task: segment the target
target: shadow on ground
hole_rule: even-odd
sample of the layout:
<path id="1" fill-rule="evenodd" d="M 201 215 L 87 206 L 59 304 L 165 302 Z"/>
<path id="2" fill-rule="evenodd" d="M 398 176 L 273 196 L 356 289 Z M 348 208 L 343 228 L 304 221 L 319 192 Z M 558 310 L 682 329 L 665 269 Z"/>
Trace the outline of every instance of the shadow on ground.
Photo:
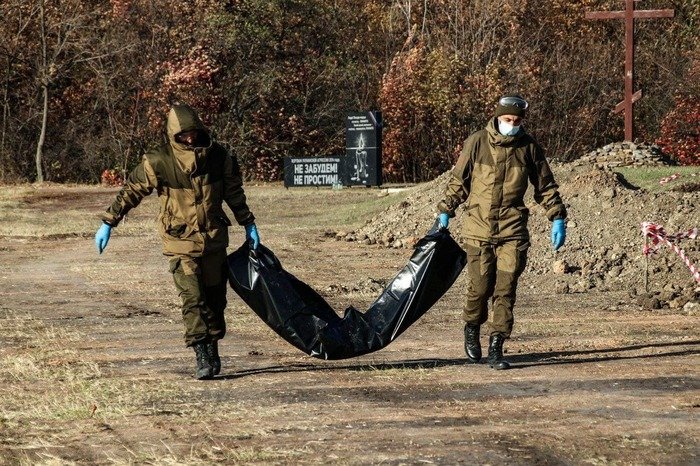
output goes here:
<path id="1" fill-rule="evenodd" d="M 700 354 L 700 340 L 642 344 L 611 348 L 604 348 L 588 350 L 559 351 L 524 354 L 507 355 L 507 359 L 514 364 L 511 369 L 520 369 L 537 366 L 550 365 L 593 363 L 622 360 L 644 359 L 693 355 Z M 422 369 L 464 365 L 469 363 L 464 359 L 451 359 L 427 358 L 374 364 L 361 363 L 357 364 L 331 365 L 310 364 L 294 364 L 270 366 L 252 369 L 241 370 L 219 377 L 218 380 L 237 379 L 253 375 L 311 371 L 376 371 L 396 369 Z M 678 347 L 695 347 L 679 351 L 667 351 L 654 354 L 628 355 L 620 353 L 651 348 L 675 348 Z M 578 356 L 599 355 L 590 357 L 580 357 Z"/>

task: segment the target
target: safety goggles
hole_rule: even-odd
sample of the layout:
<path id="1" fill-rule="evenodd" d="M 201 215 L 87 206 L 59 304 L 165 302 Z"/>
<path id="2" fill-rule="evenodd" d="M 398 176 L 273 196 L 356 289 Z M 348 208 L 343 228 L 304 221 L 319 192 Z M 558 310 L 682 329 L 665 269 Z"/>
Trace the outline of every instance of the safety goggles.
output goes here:
<path id="1" fill-rule="evenodd" d="M 513 106 L 519 108 L 523 110 L 527 110 L 529 106 L 528 102 L 523 99 L 519 97 L 511 96 L 507 96 L 505 97 L 501 97 L 498 102 L 500 106 Z"/>

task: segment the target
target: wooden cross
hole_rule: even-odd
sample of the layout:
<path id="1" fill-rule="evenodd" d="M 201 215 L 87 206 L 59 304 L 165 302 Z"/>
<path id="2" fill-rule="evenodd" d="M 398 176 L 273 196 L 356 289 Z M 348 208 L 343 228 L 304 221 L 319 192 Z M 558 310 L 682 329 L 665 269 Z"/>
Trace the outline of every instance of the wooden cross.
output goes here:
<path id="1" fill-rule="evenodd" d="M 670 9 L 658 10 L 634 10 L 634 2 L 639 0 L 626 0 L 626 7 L 624 11 L 606 11 L 586 12 L 585 19 L 625 19 L 625 95 L 624 100 L 615 107 L 614 112 L 617 113 L 624 110 L 625 122 L 625 141 L 633 141 L 633 104 L 642 97 L 642 93 L 641 89 L 634 93 L 633 69 L 634 61 L 634 19 L 670 18 L 674 16 L 674 10 Z"/>

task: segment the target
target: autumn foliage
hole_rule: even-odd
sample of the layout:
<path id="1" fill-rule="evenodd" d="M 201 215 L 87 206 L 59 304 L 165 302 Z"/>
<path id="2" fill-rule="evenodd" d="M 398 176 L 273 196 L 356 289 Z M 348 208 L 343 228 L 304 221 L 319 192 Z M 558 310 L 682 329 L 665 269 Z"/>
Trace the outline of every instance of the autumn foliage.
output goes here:
<path id="1" fill-rule="evenodd" d="M 466 135 L 485 126 L 500 94 L 517 91 L 532 103 L 527 126 L 553 158 L 572 160 L 594 147 L 622 139 L 622 117 L 610 112 L 622 98 L 622 21 L 584 21 L 583 12 L 614 7 L 617 3 L 592 0 L 477 0 L 333 0 L 248 0 L 173 2 L 162 0 L 44 0 L 45 28 L 41 27 L 38 1 L 4 0 L 0 4 L 0 181 L 36 179 L 35 155 L 44 113 L 47 117 L 43 164 L 46 180 L 100 182 L 106 169 L 123 174 L 135 165 L 149 145 L 162 141 L 163 119 L 171 103 L 186 102 L 196 107 L 218 138 L 236 154 L 248 179 L 280 180 L 284 156 L 324 156 L 344 153 L 344 117 L 347 111 L 378 109 L 384 113 L 384 178 L 389 181 L 417 181 L 429 179 L 451 167 Z M 699 0 L 666 5 L 660 0 L 656 6 L 676 8 L 675 19 L 637 22 L 636 81 L 645 93 L 635 109 L 637 134 L 650 142 L 656 140 L 681 163 L 698 163 L 698 106 L 697 71 Z M 48 93 L 48 112 L 44 112 L 43 89 Z"/>
<path id="2" fill-rule="evenodd" d="M 700 97 L 693 96 L 677 97 L 675 106 L 662 121 L 661 130 L 662 136 L 656 141 L 663 151 L 683 165 L 700 165 Z"/>
<path id="3" fill-rule="evenodd" d="M 124 179 L 122 175 L 119 170 L 113 169 L 107 169 L 102 172 L 101 178 L 101 184 L 104 186 L 114 187 L 115 186 L 122 186 L 124 183 Z"/>
<path id="4" fill-rule="evenodd" d="M 666 153 L 683 165 L 700 165 L 700 60 L 696 60 L 689 74 L 688 84 L 675 98 L 675 107 L 662 119 L 660 135 L 656 142 L 662 149 Z"/>

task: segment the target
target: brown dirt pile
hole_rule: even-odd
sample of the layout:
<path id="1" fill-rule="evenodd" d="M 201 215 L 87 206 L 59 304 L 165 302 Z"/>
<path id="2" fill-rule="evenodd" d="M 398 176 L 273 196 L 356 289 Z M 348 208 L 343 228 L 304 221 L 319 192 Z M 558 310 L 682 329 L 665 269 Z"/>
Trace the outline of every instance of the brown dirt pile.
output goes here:
<path id="1" fill-rule="evenodd" d="M 617 290 L 630 290 L 630 294 L 648 307 L 654 307 L 649 300 L 658 299 L 661 304 L 676 308 L 698 299 L 698 290 L 686 266 L 669 248 L 664 247 L 658 255 L 649 259 L 650 288 L 656 294 L 644 295 L 644 258 L 642 251 L 641 221 L 650 221 L 664 225 L 668 232 L 684 231 L 700 224 L 700 194 L 677 192 L 652 193 L 632 186 L 620 175 L 607 169 L 586 166 L 554 165 L 553 169 L 569 213 L 566 245 L 555 255 L 550 244 L 550 223 L 544 214 L 544 209 L 535 203 L 530 188 L 525 202 L 531 213 L 529 225 L 532 245 L 526 274 L 542 277 L 542 285 L 553 287 L 558 293 Z M 333 233 L 338 239 L 395 248 L 410 247 L 431 227 L 437 214 L 436 206 L 443 194 L 450 173 L 445 173 L 432 181 L 407 189 L 403 200 L 387 209 L 356 231 Z M 450 229 L 458 241 L 463 241 L 462 223 L 466 218 L 463 205 L 450 223 Z M 687 240 L 680 243 L 693 262 L 700 263 L 700 240 Z"/>

